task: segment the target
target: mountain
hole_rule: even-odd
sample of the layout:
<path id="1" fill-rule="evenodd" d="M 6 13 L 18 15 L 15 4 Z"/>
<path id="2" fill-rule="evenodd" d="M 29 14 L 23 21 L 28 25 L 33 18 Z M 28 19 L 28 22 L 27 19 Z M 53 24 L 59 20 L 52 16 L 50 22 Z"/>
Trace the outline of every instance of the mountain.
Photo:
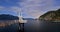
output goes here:
<path id="1" fill-rule="evenodd" d="M 20 19 L 16 16 L 11 15 L 7 14 L 0 14 L 0 20 L 17 20 Z"/>
<path id="2" fill-rule="evenodd" d="M 49 21 L 56 20 L 60 20 L 60 9 L 53 11 L 48 11 L 48 12 L 44 14 L 39 17 L 39 20 L 51 20 Z"/>
<path id="3" fill-rule="evenodd" d="M 0 14 L 0 20 L 18 20 L 20 18 L 18 16 L 14 16 L 9 14 Z M 33 18 L 23 18 L 23 20 L 33 20 Z"/>

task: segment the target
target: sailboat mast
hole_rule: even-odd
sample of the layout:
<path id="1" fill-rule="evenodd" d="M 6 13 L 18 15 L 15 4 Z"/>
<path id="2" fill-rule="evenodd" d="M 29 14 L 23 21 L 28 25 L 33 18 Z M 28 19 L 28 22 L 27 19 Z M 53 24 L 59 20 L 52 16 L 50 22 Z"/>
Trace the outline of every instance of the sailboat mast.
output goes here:
<path id="1" fill-rule="evenodd" d="M 19 13 L 19 17 L 22 17 L 22 9 L 20 9 Z"/>
<path id="2" fill-rule="evenodd" d="M 20 9 L 19 14 L 19 23 L 23 23 L 22 14 L 22 9 Z"/>
<path id="3" fill-rule="evenodd" d="M 22 10 L 20 9 L 21 10 L 16 13 L 18 13 L 19 21 L 21 16 L 22 18 Z"/>
<path id="4" fill-rule="evenodd" d="M 19 26 L 20 32 L 24 32 L 24 25 L 22 17 L 22 10 L 20 10 L 19 13 L 19 24 L 20 28 Z"/>

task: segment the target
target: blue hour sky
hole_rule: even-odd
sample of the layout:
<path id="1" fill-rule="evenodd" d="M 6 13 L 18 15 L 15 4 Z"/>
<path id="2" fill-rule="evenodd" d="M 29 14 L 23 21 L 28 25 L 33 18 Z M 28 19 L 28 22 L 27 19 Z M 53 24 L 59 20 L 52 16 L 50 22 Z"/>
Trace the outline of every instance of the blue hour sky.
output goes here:
<path id="1" fill-rule="evenodd" d="M 0 0 L 0 14 L 9 14 L 17 16 L 19 15 L 16 13 L 22 11 L 22 16 L 25 18 L 37 18 L 48 11 L 52 10 L 56 10 L 60 8 L 60 0 Z"/>

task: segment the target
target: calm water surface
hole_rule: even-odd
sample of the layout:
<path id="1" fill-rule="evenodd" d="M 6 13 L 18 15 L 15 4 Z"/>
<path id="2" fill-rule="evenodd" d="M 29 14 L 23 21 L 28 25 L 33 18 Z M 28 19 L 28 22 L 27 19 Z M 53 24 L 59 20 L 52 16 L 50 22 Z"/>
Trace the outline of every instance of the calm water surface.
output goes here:
<path id="1" fill-rule="evenodd" d="M 41 21 L 37 20 L 27 20 L 27 23 L 24 24 L 24 31 L 27 32 L 59 32 L 60 30 L 60 23 L 57 22 L 53 23 L 55 22 L 50 22 L 42 20 Z M 17 22 L 14 20 L 7 20 L 9 21 L 5 20 L 7 21 L 2 20 L 2 22 L 0 19 L 0 32 L 15 32 L 19 31 L 18 28 L 19 24 L 18 26 L 18 20 Z M 1 24 L 4 23 L 3 25 Z M 5 24 L 7 25 L 4 25 Z M 3 26 L 3 27 L 2 28 L 2 26 Z"/>

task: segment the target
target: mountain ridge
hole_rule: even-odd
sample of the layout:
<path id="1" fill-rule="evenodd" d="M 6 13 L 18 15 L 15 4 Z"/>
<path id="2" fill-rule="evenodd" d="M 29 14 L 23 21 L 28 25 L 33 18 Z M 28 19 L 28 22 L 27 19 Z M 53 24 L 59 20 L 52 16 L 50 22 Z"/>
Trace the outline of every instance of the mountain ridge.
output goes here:
<path id="1" fill-rule="evenodd" d="M 18 16 L 14 16 L 9 14 L 0 14 L 0 20 L 19 20 L 19 17 Z M 23 20 L 33 20 L 33 18 L 23 18 Z"/>
<path id="2" fill-rule="evenodd" d="M 60 20 L 60 9 L 56 10 L 55 11 L 53 10 L 54 11 L 49 11 L 46 13 L 40 16 L 39 19 L 40 21 L 40 19 L 45 20 L 50 20 L 48 21 L 56 20 Z"/>

